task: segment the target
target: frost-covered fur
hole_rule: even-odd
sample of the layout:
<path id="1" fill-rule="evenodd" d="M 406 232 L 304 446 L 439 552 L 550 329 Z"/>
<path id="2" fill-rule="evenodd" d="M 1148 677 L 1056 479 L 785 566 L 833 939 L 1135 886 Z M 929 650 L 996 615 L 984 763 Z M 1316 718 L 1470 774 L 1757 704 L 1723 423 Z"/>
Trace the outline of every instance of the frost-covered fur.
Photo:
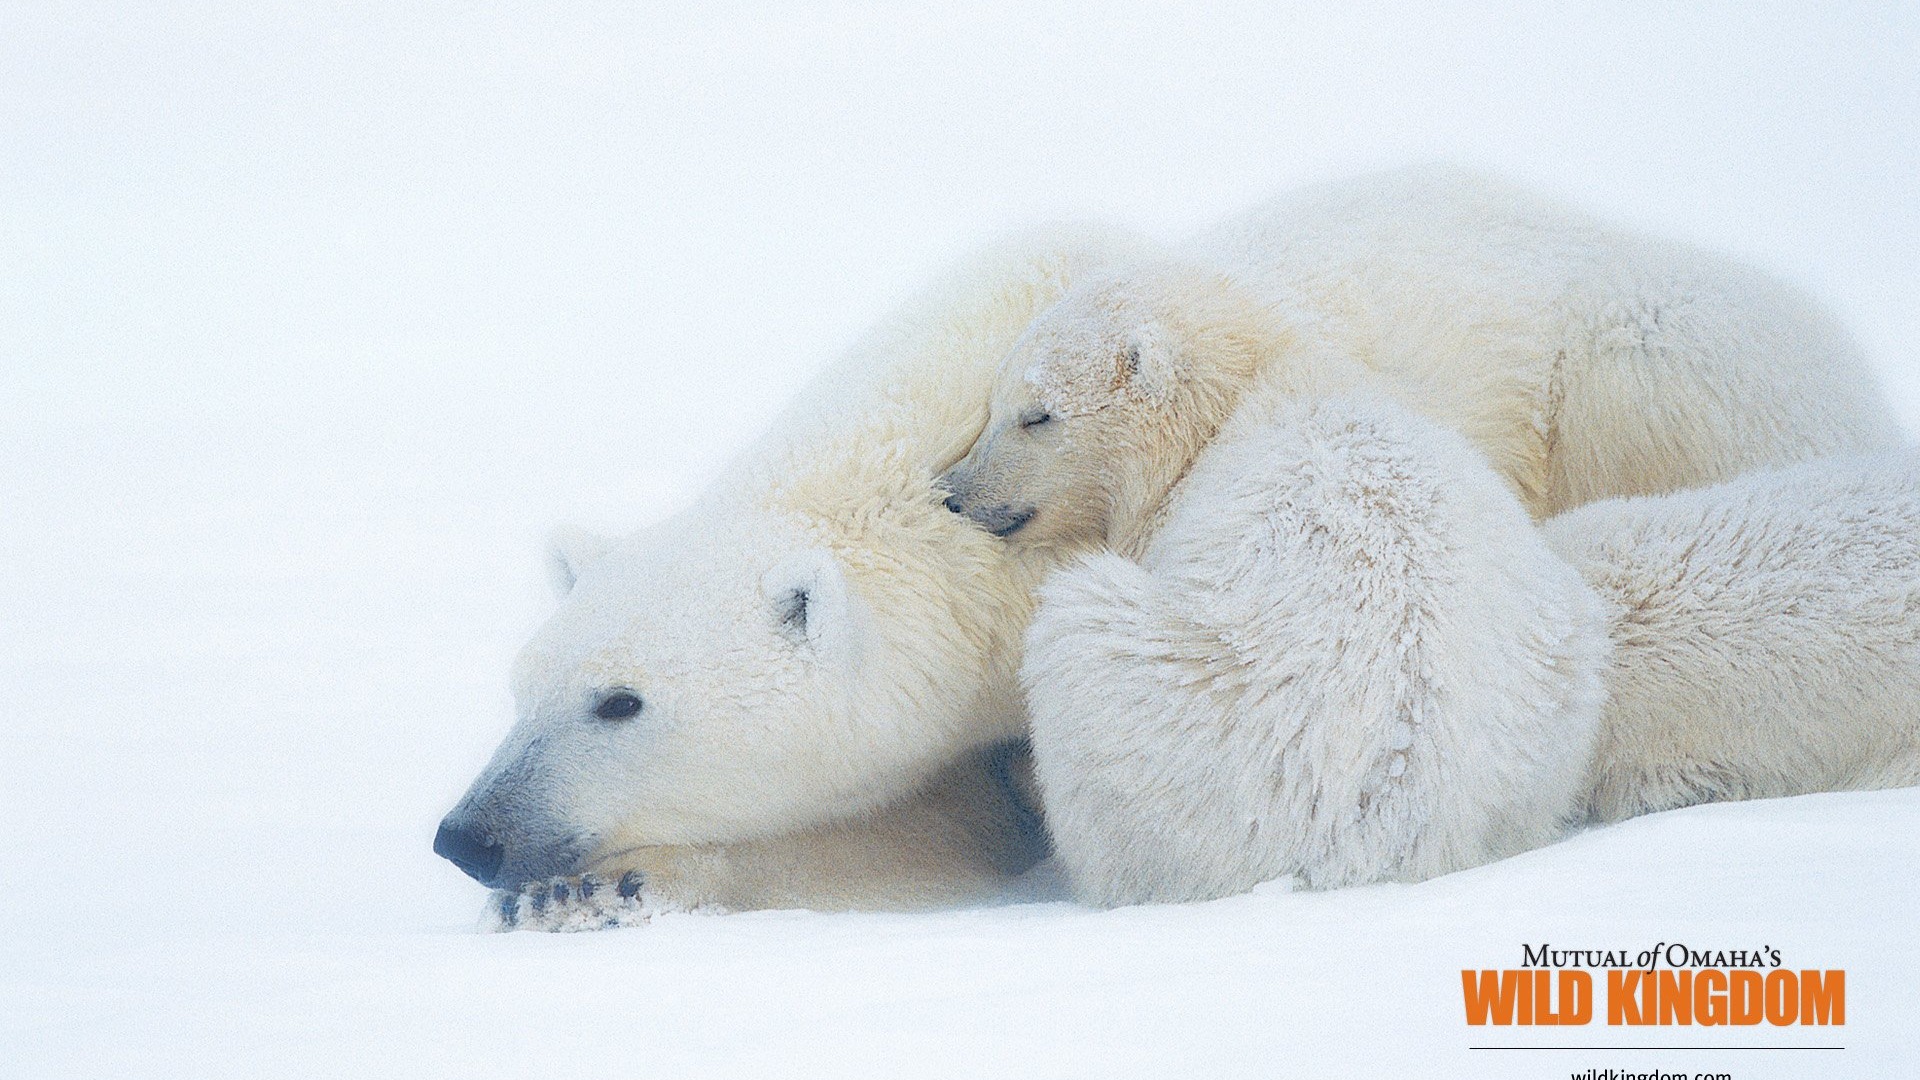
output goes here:
<path id="1" fill-rule="evenodd" d="M 1110 553 L 1090 555 L 1045 582 L 1022 674 L 1030 702 L 1035 763 L 1056 851 L 1082 899 L 1107 904 L 1210 898 L 1290 875 L 1313 887 L 1421 879 L 1547 843 L 1579 810 L 1607 651 L 1600 604 L 1576 573 L 1548 550 L 1510 490 L 1466 440 L 1384 399 L 1348 396 L 1302 401 L 1283 395 L 1249 403 L 1195 465 L 1140 565 Z"/>
<path id="2" fill-rule="evenodd" d="M 1826 313 L 1802 293 L 1718 255 L 1617 231 L 1469 172 L 1416 169 L 1307 190 L 1228 222 L 1198 240 L 1080 284 L 1038 319 L 1007 358 L 981 440 L 945 479 L 953 507 L 1018 546 L 1084 550 L 1101 545 L 1135 555 L 1150 541 L 1173 488 L 1256 382 L 1311 397 L 1363 379 L 1474 442 L 1538 518 L 1605 497 L 1656 493 L 1727 479 L 1750 469 L 1894 445 L 1898 431 L 1858 351 Z"/>
<path id="3" fill-rule="evenodd" d="M 1701 802 L 1920 784 L 1920 454 L 1907 450 L 1863 458 L 1837 459 L 1753 474 L 1704 490 L 1591 504 L 1544 523 L 1547 542 L 1584 575 L 1606 604 L 1614 650 L 1589 799 L 1594 816 L 1605 821 Z"/>
<path id="4" fill-rule="evenodd" d="M 1034 857 L 1031 830 L 1005 828 L 1008 784 L 970 755 L 1025 732 L 1015 671 L 1032 589 L 1042 568 L 942 509 L 933 479 L 959 458 L 981 428 L 997 363 L 1035 315 L 1074 282 L 1131 250 L 1126 239 L 1094 230 L 1065 230 L 1019 241 L 979 261 L 884 323 L 795 403 L 781 423 L 695 504 L 670 520 L 627 538 L 567 537 L 555 562 L 561 607 L 526 647 L 513 674 L 519 721 L 444 826 L 437 848 L 463 857 L 470 873 L 499 888 L 592 872 L 610 881 L 640 869 L 650 893 L 679 905 L 881 907 L 948 902 L 997 884 Z M 632 714 L 604 720 L 596 712 L 620 694 L 640 700 Z"/>

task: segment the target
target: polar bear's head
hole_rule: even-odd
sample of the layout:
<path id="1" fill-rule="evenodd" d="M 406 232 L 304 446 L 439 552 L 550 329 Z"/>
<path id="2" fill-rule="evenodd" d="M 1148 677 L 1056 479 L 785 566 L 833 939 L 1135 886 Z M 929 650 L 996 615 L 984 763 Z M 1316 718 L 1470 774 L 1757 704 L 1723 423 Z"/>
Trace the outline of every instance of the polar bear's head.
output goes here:
<path id="1" fill-rule="evenodd" d="M 842 362 L 821 375 L 786 414 L 697 505 L 664 524 L 620 540 L 569 539 L 555 562 L 563 596 L 558 610 L 526 648 L 513 676 L 519 719 L 486 769 L 443 824 L 435 847 L 484 883 L 504 887 L 547 876 L 614 870 L 620 853 L 646 846 L 727 844 L 793 832 L 865 812 L 913 792 L 968 751 L 1020 735 L 1024 718 L 1015 671 L 1033 585 L 1044 568 L 942 508 L 934 480 L 963 455 L 982 425 L 998 363 L 1033 318 L 1074 283 L 1138 250 L 1135 240 L 1103 229 L 1073 227 L 1016 238 L 972 261 L 875 327 Z"/>
<path id="2" fill-rule="evenodd" d="M 1150 512 L 1224 420 L 1277 338 L 1268 318 L 1228 280 L 1204 270 L 1168 265 L 1093 281 L 1072 290 L 1036 320 L 1005 359 L 994 388 L 988 424 L 965 458 L 943 478 L 949 509 L 1018 544 L 1074 549 L 1103 541 L 1116 544 Z"/>
<path id="3" fill-rule="evenodd" d="M 837 546 L 846 537 L 791 516 L 736 505 L 693 512 L 660 527 L 618 541 L 575 536 L 558 545 L 553 565 L 561 606 L 524 649 L 512 674 L 518 720 L 482 774 L 443 824 L 435 848 L 484 884 L 505 888 L 549 876 L 610 870 L 621 854 L 651 846 L 732 843 L 858 813 L 912 790 L 935 767 L 992 734 L 994 716 L 1016 731 L 1021 713 L 1007 673 L 1012 649 L 969 624 L 968 602 L 1005 603 L 1004 596 L 955 597 L 941 583 L 921 584 L 924 552 L 897 541 L 880 561 Z M 927 516 L 951 523 L 927 486 Z"/>

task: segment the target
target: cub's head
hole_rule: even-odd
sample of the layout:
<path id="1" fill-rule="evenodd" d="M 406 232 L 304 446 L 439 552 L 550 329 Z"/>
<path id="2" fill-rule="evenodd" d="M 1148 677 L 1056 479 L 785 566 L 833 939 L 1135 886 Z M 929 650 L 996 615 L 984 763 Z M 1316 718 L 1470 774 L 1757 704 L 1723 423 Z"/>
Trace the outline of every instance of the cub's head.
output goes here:
<path id="1" fill-rule="evenodd" d="M 1137 271 L 1088 283 L 1072 291 L 1035 320 L 1007 357 L 995 383 L 987 425 L 966 456 L 942 478 L 947 507 L 996 535 L 1024 544 L 1072 549 L 1101 543 L 1138 525 L 1134 519 L 1149 513 L 1224 419 L 1272 341 L 1264 319 L 1223 279 L 1201 271 L 1172 267 Z"/>
<path id="2" fill-rule="evenodd" d="M 486 768 L 441 825 L 434 848 L 484 884 L 505 888 L 548 876 L 584 873 L 642 846 L 724 842 L 783 831 L 867 807 L 898 792 L 872 782 L 875 775 L 916 779 L 912 763 L 894 759 L 925 748 L 887 725 L 905 703 L 885 696 L 924 694 L 918 687 L 887 687 L 883 676 L 903 666 L 881 626 L 882 608 L 850 564 L 792 518 L 736 509 L 687 516 L 622 541 L 576 537 L 558 544 L 552 565 L 562 603 L 525 648 L 512 675 L 518 720 Z"/>

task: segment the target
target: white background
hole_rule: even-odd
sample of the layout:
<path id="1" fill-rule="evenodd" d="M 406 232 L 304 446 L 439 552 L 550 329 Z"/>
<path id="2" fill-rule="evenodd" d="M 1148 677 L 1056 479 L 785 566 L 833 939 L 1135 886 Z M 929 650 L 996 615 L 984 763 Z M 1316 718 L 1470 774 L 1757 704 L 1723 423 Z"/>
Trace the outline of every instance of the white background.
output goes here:
<path id="1" fill-rule="evenodd" d="M 1815 289 L 1855 327 L 1911 429 L 1920 421 L 1920 15 L 1912 4 L 1308 5 L 968 4 L 911 13 L 903 5 L 47 4 L 0 1 L 0 1042 L 0 1075 L 770 1075 L 1563 1075 L 1590 1067 L 1724 1069 L 1742 1077 L 1888 1074 L 1913 1062 L 1920 797 L 1911 792 L 1708 808 L 1650 819 L 1429 885 L 1094 915 L 1057 903 L 918 917 L 786 915 L 666 919 L 644 930 L 571 937 L 472 935 L 481 891 L 427 851 L 433 828 L 508 724 L 508 659 L 547 609 L 540 544 L 559 521 L 632 527 L 685 499 L 836 350 L 947 260 L 1014 227 L 1064 217 L 1104 217 L 1170 237 L 1301 181 L 1431 157 L 1489 166 L 1627 222 L 1731 250 Z M 1848 1045 L 1846 1052 L 1480 1053 L 1459 1015 L 1458 969 L 1517 965 L 1520 942 L 1640 949 L 1659 941 L 1784 950 L 1789 965 L 1849 968 L 1849 1028 L 1830 1031 L 1582 1031 L 1566 1045 Z"/>

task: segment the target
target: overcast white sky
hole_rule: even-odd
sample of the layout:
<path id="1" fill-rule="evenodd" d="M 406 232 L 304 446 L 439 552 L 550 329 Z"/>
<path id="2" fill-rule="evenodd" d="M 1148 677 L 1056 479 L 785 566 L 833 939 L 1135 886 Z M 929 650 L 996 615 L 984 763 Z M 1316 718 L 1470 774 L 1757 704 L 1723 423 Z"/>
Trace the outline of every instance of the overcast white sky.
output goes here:
<path id="1" fill-rule="evenodd" d="M 326 1010 L 374 985 L 474 987 L 503 974 L 465 945 L 417 936 L 469 925 L 479 891 L 426 850 L 432 829 L 505 728 L 507 660 L 547 609 L 540 541 L 561 520 L 632 526 L 687 496 L 847 340 L 954 255 L 1012 227 L 1060 217 L 1105 217 L 1173 236 L 1290 184 L 1428 157 L 1487 165 L 1626 221 L 1737 252 L 1812 287 L 1846 317 L 1874 357 L 1910 427 L 1920 426 L 1920 7 L 1910 3 L 1343 4 L 964 3 L 913 13 L 891 4 L 0 3 L 0 821 L 0 925 L 34 928 L 0 943 L 0 1000 L 32 1060 L 75 1067 L 77 1050 L 192 1065 L 210 1012 L 273 1047 L 291 1031 L 322 1052 L 390 1014 L 392 1045 L 440 1062 L 442 1031 L 507 1030 L 507 1002 L 397 995 L 375 1016 Z M 210 983 L 128 980 L 121 957 L 170 975 L 214 933 L 237 955 Z M 561 982 L 570 955 L 519 942 L 514 981 Z M 1093 934 L 1130 972 L 1163 970 L 1159 930 L 1135 951 Z M 375 934 L 341 950 L 273 938 L 292 927 Z M 1822 876 L 1882 901 L 1836 850 Z M 252 1001 L 255 972 L 287 972 L 293 995 Z M 1112 987 L 1088 984 L 1078 1006 L 1092 1024 Z M 597 1066 L 631 1060 L 611 1042 Z"/>

